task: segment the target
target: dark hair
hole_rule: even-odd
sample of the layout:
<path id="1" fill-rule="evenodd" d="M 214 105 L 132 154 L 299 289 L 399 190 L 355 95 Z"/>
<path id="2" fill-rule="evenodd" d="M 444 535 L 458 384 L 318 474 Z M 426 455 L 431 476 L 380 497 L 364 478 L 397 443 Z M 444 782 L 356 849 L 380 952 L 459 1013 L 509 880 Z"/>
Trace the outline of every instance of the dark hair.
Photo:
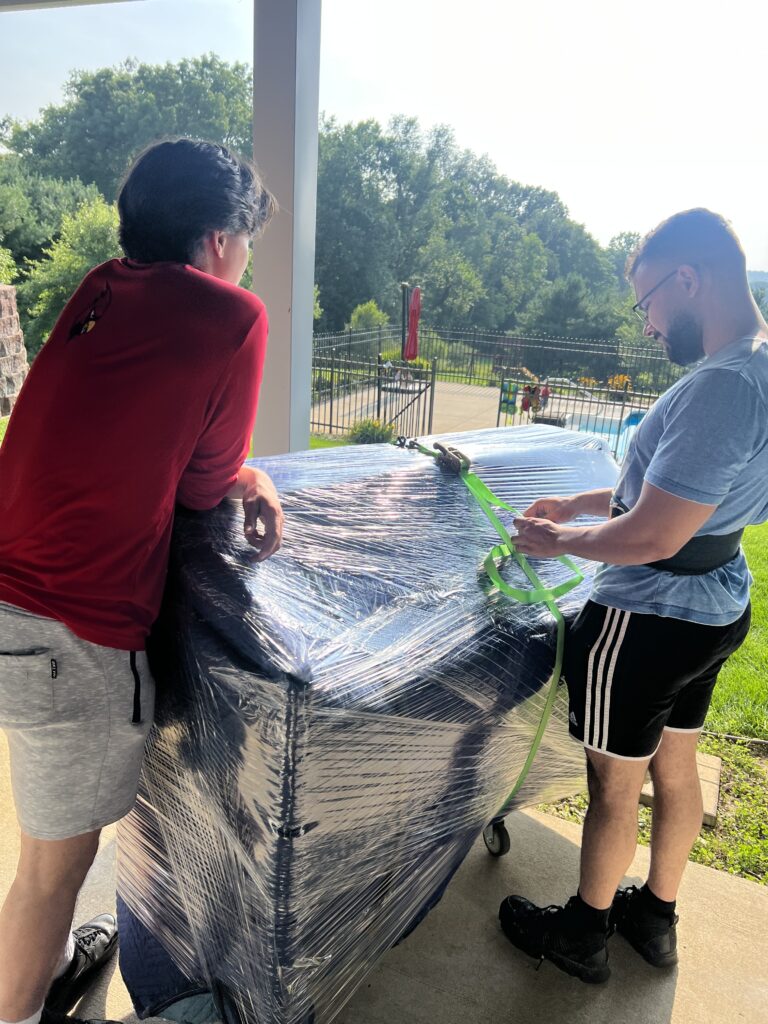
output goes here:
<path id="1" fill-rule="evenodd" d="M 704 208 L 694 208 L 669 217 L 643 238 L 636 249 L 627 259 L 626 274 L 628 279 L 633 276 L 641 262 L 663 262 L 694 265 L 704 265 L 735 273 L 746 273 L 746 260 L 744 251 L 730 223 L 724 217 Z"/>
<path id="2" fill-rule="evenodd" d="M 126 256 L 144 263 L 163 261 L 193 262 L 199 245 L 208 231 L 216 230 L 234 234 L 245 232 L 255 236 L 274 213 L 275 201 L 264 186 L 254 165 L 221 145 L 183 138 L 152 144 L 138 156 L 129 170 L 119 190 L 120 242 Z"/>

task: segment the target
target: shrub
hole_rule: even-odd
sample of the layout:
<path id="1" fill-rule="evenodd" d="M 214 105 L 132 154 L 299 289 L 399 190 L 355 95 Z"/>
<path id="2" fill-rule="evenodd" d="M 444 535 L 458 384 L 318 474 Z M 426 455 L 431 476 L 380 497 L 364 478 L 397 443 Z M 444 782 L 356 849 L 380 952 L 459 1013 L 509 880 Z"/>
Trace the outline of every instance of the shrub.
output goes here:
<path id="1" fill-rule="evenodd" d="M 632 381 L 630 376 L 626 374 L 616 374 L 608 378 L 608 386 L 611 390 L 621 392 L 625 390 L 632 391 Z"/>
<path id="2" fill-rule="evenodd" d="M 401 359 L 401 351 L 399 347 L 387 349 L 381 352 L 382 359 L 384 363 L 389 362 L 393 363 L 399 368 L 431 370 L 431 363 L 429 359 L 420 356 L 415 359 L 406 362 Z"/>
<path id="3" fill-rule="evenodd" d="M 357 422 L 350 430 L 348 436 L 350 442 L 356 444 L 371 444 L 391 442 L 395 436 L 395 427 L 391 424 L 384 424 L 374 419 L 368 419 Z"/>
<path id="4" fill-rule="evenodd" d="M 655 386 L 654 375 L 649 372 L 639 372 L 635 377 L 634 384 L 638 386 L 641 390 L 654 390 Z"/>
<path id="5" fill-rule="evenodd" d="M 619 373 L 609 377 L 607 383 L 610 393 L 611 399 L 615 401 L 621 401 L 626 393 L 632 392 L 632 381 L 628 374 Z"/>
<path id="6" fill-rule="evenodd" d="M 379 308 L 374 300 L 369 300 L 368 302 L 359 304 L 352 312 L 349 323 L 345 325 L 345 330 L 350 330 L 354 331 L 363 330 L 373 330 L 387 325 L 389 321 L 388 315 Z"/>

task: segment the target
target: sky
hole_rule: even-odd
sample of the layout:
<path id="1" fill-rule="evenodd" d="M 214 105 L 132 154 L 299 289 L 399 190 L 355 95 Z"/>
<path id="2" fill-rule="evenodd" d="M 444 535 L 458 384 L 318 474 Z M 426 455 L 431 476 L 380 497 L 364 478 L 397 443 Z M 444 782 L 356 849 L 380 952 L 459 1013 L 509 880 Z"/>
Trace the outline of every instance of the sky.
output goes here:
<path id="1" fill-rule="evenodd" d="M 375 118 L 384 124 L 395 114 L 416 115 L 425 128 L 438 123 L 453 127 L 458 144 L 489 156 L 508 178 L 557 191 L 572 215 L 604 245 L 621 230 L 644 233 L 672 212 L 705 205 L 729 217 L 743 241 L 751 270 L 768 270 L 768 234 L 765 47 L 768 36 L 768 2 L 758 0 L 647 0 L 642 4 L 622 0 L 387 0 L 325 0 L 323 7 L 320 109 L 344 122 Z M 61 100 L 61 87 L 71 69 L 103 67 L 130 57 L 157 63 L 212 51 L 229 60 L 252 60 L 252 0 L 133 0 L 104 6 L 0 14 L 0 114 L 33 119 L 41 106 Z"/>

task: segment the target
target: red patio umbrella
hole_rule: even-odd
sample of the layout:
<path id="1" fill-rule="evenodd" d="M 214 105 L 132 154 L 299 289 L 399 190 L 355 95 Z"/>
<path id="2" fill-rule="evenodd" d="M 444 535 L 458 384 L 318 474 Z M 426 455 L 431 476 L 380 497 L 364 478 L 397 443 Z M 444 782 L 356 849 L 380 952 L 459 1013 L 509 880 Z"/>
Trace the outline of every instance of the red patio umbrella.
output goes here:
<path id="1" fill-rule="evenodd" d="M 403 354 L 406 361 L 415 360 L 418 356 L 418 329 L 421 306 L 421 289 L 417 286 L 412 289 L 409 307 L 408 331 L 405 349 Z"/>

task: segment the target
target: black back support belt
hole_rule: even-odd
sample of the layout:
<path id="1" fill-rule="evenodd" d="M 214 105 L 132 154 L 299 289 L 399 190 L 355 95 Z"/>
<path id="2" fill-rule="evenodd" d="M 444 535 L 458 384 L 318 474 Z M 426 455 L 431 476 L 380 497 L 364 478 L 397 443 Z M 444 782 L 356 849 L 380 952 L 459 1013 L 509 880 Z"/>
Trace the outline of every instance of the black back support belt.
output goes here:
<path id="1" fill-rule="evenodd" d="M 721 567 L 731 561 L 739 552 L 744 530 L 740 529 L 731 533 L 722 535 L 705 535 L 693 537 L 674 555 L 669 558 L 645 564 L 650 568 L 680 575 L 702 575 Z M 611 510 L 611 519 L 624 514 L 628 509 L 612 503 Z"/>

